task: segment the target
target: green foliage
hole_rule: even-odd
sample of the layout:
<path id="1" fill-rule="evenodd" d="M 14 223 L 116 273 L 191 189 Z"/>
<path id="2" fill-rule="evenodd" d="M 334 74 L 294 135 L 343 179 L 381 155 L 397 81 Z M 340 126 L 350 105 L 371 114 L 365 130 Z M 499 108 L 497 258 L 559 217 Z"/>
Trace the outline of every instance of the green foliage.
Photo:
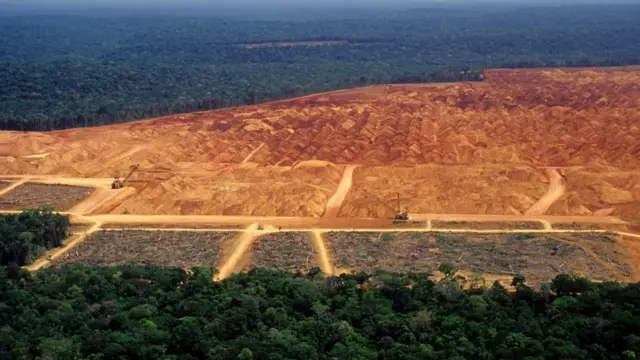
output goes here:
<path id="1" fill-rule="evenodd" d="M 439 271 L 445 275 L 445 277 L 450 278 L 451 278 L 455 275 L 456 271 L 453 265 L 446 263 L 444 263 L 439 265 L 438 270 Z"/>
<path id="2" fill-rule="evenodd" d="M 394 240 L 394 236 L 392 234 L 386 233 L 388 234 L 384 234 L 381 238 L 383 241 L 387 242 L 392 241 Z"/>
<path id="3" fill-rule="evenodd" d="M 524 285 L 526 281 L 526 278 L 521 274 L 517 274 L 513 279 L 511 285 L 511 286 L 516 287 Z"/>
<path id="4" fill-rule="evenodd" d="M 515 241 L 522 241 L 531 239 L 535 237 L 535 235 L 528 233 L 516 233 L 511 235 L 511 239 Z"/>
<path id="5" fill-rule="evenodd" d="M 244 348 L 237 357 L 238 360 L 250 360 L 254 359 L 253 354 L 250 349 L 246 348 Z"/>
<path id="6" fill-rule="evenodd" d="M 188 275 L 180 269 L 130 266 L 107 268 L 74 265 L 21 274 L 19 278 L 9 278 L 6 272 L 0 272 L 0 359 L 182 359 L 207 358 L 223 360 L 252 359 L 435 359 L 585 359 L 600 358 L 635 359 L 640 347 L 640 306 L 640 284 L 589 283 L 588 290 L 571 295 L 553 294 L 544 289 L 536 292 L 518 281 L 518 290 L 512 294 L 497 284 L 482 291 L 462 289 L 453 277 L 435 283 L 424 275 L 381 272 L 375 275 L 362 274 L 312 278 L 289 273 L 258 269 L 215 283 L 204 283 L 197 274 Z M 559 276 L 556 282 L 563 283 L 575 278 Z M 68 293 L 83 293 L 72 298 Z"/>
<path id="7" fill-rule="evenodd" d="M 441 10 L 436 16 L 430 10 L 384 14 L 384 20 L 353 15 L 356 19 L 299 21 L 245 21 L 204 17 L 155 16 L 97 17 L 22 16 L 2 17 L 0 28 L 0 129 L 43 130 L 100 125 L 169 114 L 258 103 L 324 91 L 385 83 L 437 82 L 480 79 L 481 69 L 491 67 L 516 67 L 620 65 L 640 62 L 639 26 L 640 6 L 607 5 L 513 10 L 509 7 L 492 11 Z M 240 44 L 285 41 L 317 41 L 340 40 L 340 45 L 243 48 Z"/>
<path id="8" fill-rule="evenodd" d="M 60 215 L 47 208 L 26 210 L 19 214 L 14 214 L 0 215 L 0 265 L 6 265 L 14 263 L 20 266 L 28 264 L 47 250 L 53 248 L 60 246 L 67 235 L 67 231 L 69 224 L 69 220 L 67 216 Z"/>

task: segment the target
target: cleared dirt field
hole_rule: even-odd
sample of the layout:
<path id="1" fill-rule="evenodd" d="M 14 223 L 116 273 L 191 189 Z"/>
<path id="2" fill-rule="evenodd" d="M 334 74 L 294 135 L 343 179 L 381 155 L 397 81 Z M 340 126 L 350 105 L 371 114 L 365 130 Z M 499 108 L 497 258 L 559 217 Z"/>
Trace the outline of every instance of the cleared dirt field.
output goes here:
<path id="1" fill-rule="evenodd" d="M 549 182 L 544 167 L 563 168 L 567 193 L 549 208 L 549 214 L 595 214 L 630 215 L 640 213 L 640 141 L 640 72 L 627 70 L 569 69 L 486 70 L 484 82 L 377 86 L 320 94 L 259 105 L 177 115 L 110 126 L 40 133 L 0 132 L 0 174 L 56 175 L 106 178 L 125 174 L 131 164 L 141 164 L 130 183 L 136 192 L 120 206 L 108 211 L 135 214 L 176 214 L 321 216 L 347 165 L 358 164 L 350 190 L 338 214 L 345 217 L 391 217 L 395 210 L 395 192 L 401 192 L 403 207 L 414 213 L 516 214 L 525 212 L 548 191 Z"/>
<path id="2" fill-rule="evenodd" d="M 621 217 L 636 216 L 640 213 L 640 171 L 622 171 L 603 168 L 590 168 L 574 167 L 565 169 L 567 192 L 550 207 L 548 214 L 604 215 L 623 216 Z M 637 141 L 638 145 L 638 151 L 640 151 L 640 141 Z M 640 132 L 636 136 L 640 137 Z"/>
<path id="3" fill-rule="evenodd" d="M 1 190 L 5 188 L 10 186 L 12 184 L 9 182 L 0 181 L 0 190 Z"/>
<path id="4" fill-rule="evenodd" d="M 306 272 L 314 267 L 318 267 L 317 256 L 316 252 L 312 245 L 311 234 L 299 232 L 283 232 L 263 236 L 258 238 L 253 244 L 249 254 L 245 254 L 252 257 L 251 266 L 284 270 L 294 272 L 299 271 Z"/>
<path id="5" fill-rule="evenodd" d="M 112 211 L 117 214 L 173 214 L 196 215 L 242 215 L 265 216 L 320 216 L 324 212 L 327 201 L 335 191 L 344 171 L 339 167 L 324 163 L 300 164 L 294 168 L 289 166 L 246 167 L 220 166 L 194 179 L 186 174 L 182 175 L 165 174 L 168 178 L 162 181 L 154 180 L 141 185 L 134 183 L 137 192 Z M 143 171 L 135 175 L 141 178 L 149 178 L 151 173 Z M 155 172 L 153 176 L 162 176 Z"/>
<path id="6" fill-rule="evenodd" d="M 455 166 L 417 165 L 413 167 L 357 167 L 354 173 L 353 186 L 341 209 L 340 215 L 347 217 L 393 217 L 396 211 L 397 191 L 401 197 L 401 208 L 414 213 L 522 214 L 547 192 L 548 181 L 543 171 L 523 166 Z"/>
<path id="7" fill-rule="evenodd" d="M 125 264 L 162 265 L 189 268 L 196 266 L 214 267 L 218 259 L 222 243 L 234 235 L 226 233 L 177 232 L 117 231 L 102 231 L 94 234 L 73 250 L 64 258 L 55 262 L 55 267 L 67 263 L 75 263 L 105 266 L 109 266 Z"/>
<path id="8" fill-rule="evenodd" d="M 88 198 L 94 190 L 94 188 L 63 185 L 55 185 L 32 183 L 26 183 L 21 185 L 4 195 L 0 196 L 0 210 L 19 210 L 27 208 L 35 208 L 43 206 L 49 206 L 59 211 L 68 210 L 78 203 Z"/>
<path id="9" fill-rule="evenodd" d="M 543 229 L 543 225 L 539 222 L 477 222 L 455 221 L 432 221 L 432 228 L 437 229 L 478 229 L 483 230 L 506 229 L 520 229 L 524 230 L 531 229 Z"/>
<path id="10" fill-rule="evenodd" d="M 335 259 L 335 266 L 339 269 L 350 271 L 374 271 L 378 269 L 394 271 L 434 272 L 441 263 L 448 263 L 463 271 L 480 274 L 511 275 L 519 273 L 534 281 L 542 281 L 550 279 L 559 273 L 568 273 L 581 275 L 600 280 L 613 279 L 631 281 L 635 279 L 633 260 L 619 243 L 612 236 L 597 234 L 591 236 L 563 234 L 559 235 L 523 234 L 468 234 L 460 235 L 444 233 L 399 233 L 383 234 L 361 233 L 328 233 L 324 235 Z"/>

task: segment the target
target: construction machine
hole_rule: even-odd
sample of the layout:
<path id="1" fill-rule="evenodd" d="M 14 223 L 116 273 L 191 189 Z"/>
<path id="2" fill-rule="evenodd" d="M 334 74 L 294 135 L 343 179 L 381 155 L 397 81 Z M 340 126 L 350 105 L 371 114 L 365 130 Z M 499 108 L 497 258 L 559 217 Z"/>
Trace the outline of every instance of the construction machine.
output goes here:
<path id="1" fill-rule="evenodd" d="M 139 167 L 141 165 L 137 164 L 136 165 L 132 165 L 131 164 L 129 173 L 121 180 L 120 179 L 120 178 L 116 176 L 112 184 L 112 189 L 119 189 L 124 187 L 125 183 Z"/>
<path id="2" fill-rule="evenodd" d="M 395 217 L 393 222 L 396 223 L 403 223 L 409 220 L 409 216 L 408 211 L 401 211 L 400 200 L 400 194 L 401 193 L 397 192 L 397 208 Z"/>

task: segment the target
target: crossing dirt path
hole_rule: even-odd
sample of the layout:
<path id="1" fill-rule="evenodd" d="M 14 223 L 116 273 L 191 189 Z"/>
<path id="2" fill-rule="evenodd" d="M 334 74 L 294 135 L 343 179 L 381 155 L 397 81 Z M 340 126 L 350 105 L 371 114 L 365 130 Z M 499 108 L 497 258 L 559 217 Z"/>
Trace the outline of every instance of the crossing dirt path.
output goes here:
<path id="1" fill-rule="evenodd" d="M 28 181 L 29 180 L 25 178 L 6 187 L 1 190 L 0 191 L 0 196 L 1 196 L 8 193 L 12 191 L 16 188 L 22 185 Z"/>
<path id="2" fill-rule="evenodd" d="M 258 224 L 251 224 L 240 236 L 237 240 L 232 253 L 222 264 L 217 274 L 215 274 L 212 280 L 217 281 L 222 280 L 234 273 L 235 270 L 240 260 L 245 253 L 256 239 L 258 236 L 270 233 L 270 231 L 266 231 L 258 230 Z"/>
<path id="3" fill-rule="evenodd" d="M 345 198 L 352 186 L 353 178 L 353 173 L 357 165 L 350 165 L 346 167 L 341 180 L 336 191 L 327 203 L 323 217 L 331 218 L 336 217 L 339 213 L 340 209 Z"/>
<path id="4" fill-rule="evenodd" d="M 392 231 L 405 231 L 405 227 L 396 227 L 392 225 L 390 219 L 378 218 L 333 218 L 299 217 L 257 216 L 191 215 L 144 215 L 110 214 L 82 215 L 78 213 L 61 211 L 60 214 L 69 215 L 74 223 L 92 224 L 98 222 L 114 225 L 180 225 L 186 228 L 198 225 L 233 225 L 246 226 L 259 223 L 293 230 L 309 228 L 316 229 L 339 229 L 343 230 L 369 228 L 382 228 Z M 566 223 L 603 224 L 607 225 L 626 224 L 626 222 L 614 216 L 560 216 L 544 215 L 536 216 L 502 215 L 452 214 L 411 214 L 412 221 L 426 223 L 430 220 L 466 222 L 533 222 Z M 10 214 L 21 212 L 12 210 L 2 210 L 0 213 Z M 419 228 L 424 231 L 428 228 L 423 226 Z"/>
<path id="5" fill-rule="evenodd" d="M 100 230 L 102 223 L 96 222 L 92 227 L 83 232 L 74 235 L 60 248 L 53 249 L 38 260 L 31 264 L 32 265 L 25 266 L 25 269 L 32 271 L 36 271 L 51 264 L 51 262 L 68 253 L 72 249 L 79 245 L 82 242 L 87 239 L 88 236 Z"/>
<path id="6" fill-rule="evenodd" d="M 318 254 L 318 261 L 323 272 L 328 275 L 333 275 L 333 262 L 328 254 L 328 252 L 322 234 L 317 230 L 312 233 L 313 244 Z"/>
<path id="7" fill-rule="evenodd" d="M 545 168 L 549 181 L 549 188 L 546 194 L 543 196 L 526 211 L 524 215 L 543 215 L 551 206 L 557 200 L 564 195 L 566 190 L 563 177 L 559 173 L 557 169 L 553 168 Z"/>
<path id="8" fill-rule="evenodd" d="M 556 169 L 549 169 L 550 186 L 547 193 L 523 215 L 449 214 L 411 214 L 411 219 L 417 226 L 399 227 L 392 225 L 391 219 L 377 218 L 341 218 L 336 216 L 351 186 L 355 164 L 346 168 L 338 188 L 327 204 L 324 217 L 236 216 L 206 215 L 161 215 L 91 214 L 107 203 L 118 201 L 123 190 L 111 190 L 111 178 L 79 178 L 42 175 L 2 176 L 16 182 L 1 191 L 0 196 L 27 182 L 96 187 L 94 194 L 68 211 L 59 213 L 69 215 L 73 224 L 88 224 L 92 226 L 86 231 L 72 236 L 62 248 L 51 250 L 44 256 L 25 269 L 36 270 L 50 265 L 51 261 L 67 253 L 93 233 L 100 230 L 186 231 L 201 232 L 238 232 L 239 236 L 230 248 L 229 255 L 221 265 L 215 280 L 223 279 L 236 272 L 244 255 L 259 236 L 280 231 L 309 232 L 318 255 L 319 264 L 326 274 L 334 273 L 331 256 L 324 242 L 322 233 L 331 231 L 338 232 L 374 232 L 378 233 L 407 232 L 496 233 L 609 233 L 640 239 L 640 234 L 621 231 L 572 229 L 554 229 L 552 223 L 573 223 L 611 225 L 619 224 L 623 225 L 627 223 L 616 216 L 566 216 L 544 215 L 549 206 L 565 192 L 562 178 Z M 477 222 L 527 222 L 536 221 L 543 224 L 544 229 L 506 229 L 492 229 L 438 228 L 432 226 L 432 221 Z M 5 214 L 18 213 L 20 211 L 0 211 Z M 229 225 L 245 226 L 245 229 L 229 227 Z M 112 229 L 101 229 L 110 224 Z"/>

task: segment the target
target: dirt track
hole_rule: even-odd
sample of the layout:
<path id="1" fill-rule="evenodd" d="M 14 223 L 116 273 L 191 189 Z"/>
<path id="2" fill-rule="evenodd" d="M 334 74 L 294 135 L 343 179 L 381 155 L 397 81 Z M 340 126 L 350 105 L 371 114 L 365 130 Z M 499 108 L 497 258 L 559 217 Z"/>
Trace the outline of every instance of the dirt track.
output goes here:
<path id="1" fill-rule="evenodd" d="M 11 184 L 1 189 L 0 190 L 0 196 L 4 195 L 12 191 L 16 188 L 22 185 L 27 182 L 28 178 L 24 178 L 19 181 Z"/>
<path id="2" fill-rule="evenodd" d="M 222 280 L 234 273 L 239 262 L 243 255 L 259 235 L 267 234 L 270 232 L 258 230 L 257 224 L 253 224 L 246 229 L 237 240 L 235 247 L 230 255 L 222 264 L 218 272 L 214 277 L 213 280 Z"/>
<path id="3" fill-rule="evenodd" d="M 85 231 L 78 234 L 74 234 L 71 238 L 67 240 L 62 248 L 53 249 L 38 260 L 32 264 L 24 268 L 30 271 L 36 271 L 51 264 L 51 262 L 57 259 L 61 256 L 67 253 L 83 241 L 90 235 L 95 232 L 99 231 L 102 224 L 96 221 L 92 227 Z"/>
<path id="4" fill-rule="evenodd" d="M 312 239 L 315 247 L 318 254 L 318 260 L 324 273 L 329 275 L 333 274 L 333 266 L 331 265 L 333 262 L 328 253 L 322 234 L 318 231 L 313 231 Z"/>
<path id="5" fill-rule="evenodd" d="M 554 202 L 561 198 L 565 193 L 566 190 L 562 176 L 559 174 L 557 169 L 551 168 L 545 168 L 546 172 L 549 178 L 549 188 L 546 194 L 541 198 L 530 208 L 526 211 L 525 215 L 542 215 L 546 213 L 548 209 L 552 206 Z"/>
<path id="6" fill-rule="evenodd" d="M 348 193 L 352 186 L 353 180 L 353 173 L 357 165 L 350 165 L 345 168 L 343 176 L 340 182 L 336 191 L 333 195 L 328 201 L 326 205 L 326 209 L 323 216 L 329 218 L 336 217 L 339 213 L 343 202 Z"/>

